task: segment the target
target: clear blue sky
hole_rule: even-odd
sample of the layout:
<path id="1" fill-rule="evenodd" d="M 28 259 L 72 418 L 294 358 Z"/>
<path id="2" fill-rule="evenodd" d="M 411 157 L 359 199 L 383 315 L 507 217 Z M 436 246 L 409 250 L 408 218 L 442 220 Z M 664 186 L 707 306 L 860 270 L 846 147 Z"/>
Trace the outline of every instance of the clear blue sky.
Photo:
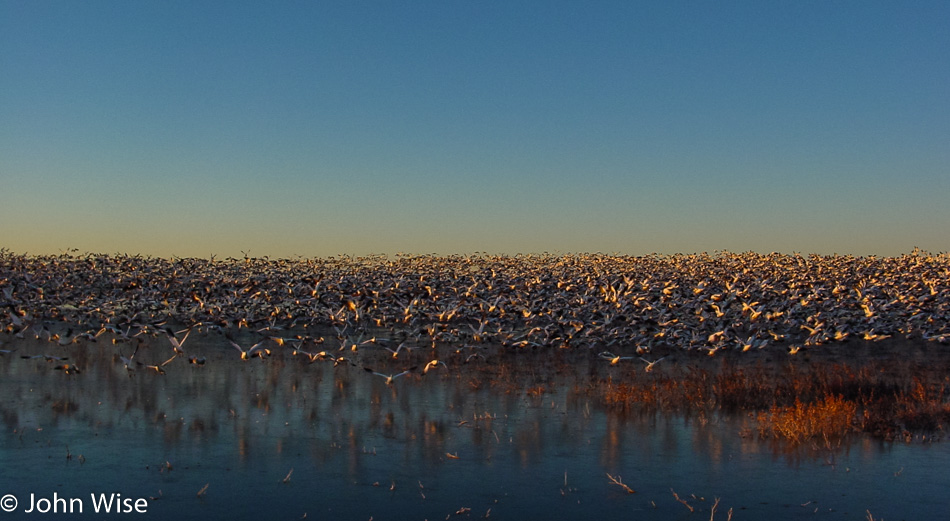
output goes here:
<path id="1" fill-rule="evenodd" d="M 0 245 L 19 253 L 57 253 L 61 250 L 175 256 L 325 256 L 368 253 L 589 252 L 636 254 L 732 250 L 893 255 L 919 247 L 936 253 L 950 248 L 950 2 L 845 1 L 653 2 L 461 1 L 391 2 L 0 1 Z"/>

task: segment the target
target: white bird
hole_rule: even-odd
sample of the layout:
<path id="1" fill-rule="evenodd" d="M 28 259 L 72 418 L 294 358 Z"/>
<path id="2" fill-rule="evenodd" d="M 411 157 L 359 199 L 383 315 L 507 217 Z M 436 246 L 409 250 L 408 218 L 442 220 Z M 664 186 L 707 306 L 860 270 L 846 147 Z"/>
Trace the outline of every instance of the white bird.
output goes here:
<path id="1" fill-rule="evenodd" d="M 316 352 L 316 353 L 305 351 L 299 349 L 295 349 L 292 353 L 294 355 L 302 355 L 308 358 L 309 362 L 312 363 L 316 362 L 318 360 L 328 359 L 336 361 L 336 358 L 325 351 Z"/>
<path id="2" fill-rule="evenodd" d="M 400 373 L 396 374 L 391 374 L 389 375 L 377 372 L 370 368 L 364 368 L 364 370 L 378 376 L 385 378 L 385 383 L 388 385 L 392 385 L 394 379 L 405 375 L 410 373 L 417 368 L 414 366 L 409 369 Z"/>
<path id="3" fill-rule="evenodd" d="M 352 362 L 343 356 L 341 355 L 333 359 L 333 363 L 334 367 L 335 367 L 341 364 L 348 363 L 351 365 L 355 366 L 356 364 Z"/>
<path id="4" fill-rule="evenodd" d="M 175 335 L 170 329 L 166 329 L 165 332 L 169 340 L 176 355 L 184 354 L 183 345 L 187 339 L 190 334 L 191 330 L 189 327 L 186 331 L 185 335 L 179 340 Z"/>
<path id="5" fill-rule="evenodd" d="M 62 370 L 66 374 L 76 374 L 81 372 L 79 368 L 74 365 L 68 364 L 62 364 L 53 368 L 56 370 Z"/>
<path id="6" fill-rule="evenodd" d="M 469 325 L 470 330 L 471 328 L 473 341 L 479 343 L 485 341 L 485 333 L 484 329 L 488 321 L 486 320 L 480 320 L 478 329 L 471 325 Z M 496 307 L 493 304 L 492 308 Z"/>
<path id="7" fill-rule="evenodd" d="M 475 353 L 469 354 L 466 358 L 464 362 L 464 363 L 468 363 L 472 361 L 474 359 L 480 358 L 484 360 L 486 357 L 480 353 L 476 352 Z"/>
<path id="8" fill-rule="evenodd" d="M 21 339 L 25 337 L 25 332 L 30 326 L 29 320 L 17 313 L 10 312 L 9 314 L 11 321 L 11 325 L 17 332 L 15 335 L 16 337 Z"/>
<path id="9" fill-rule="evenodd" d="M 647 365 L 645 369 L 645 372 L 651 372 L 656 364 L 658 363 L 662 360 L 666 358 L 666 356 L 660 358 L 653 361 L 650 361 L 640 356 L 640 360 L 646 363 L 647 363 Z"/>
<path id="10" fill-rule="evenodd" d="M 266 356 L 270 355 L 270 350 L 264 347 L 266 339 L 259 342 L 247 349 L 245 349 L 228 337 L 230 344 L 241 353 L 241 360 L 247 360 L 255 356 L 262 358 Z"/>
<path id="11" fill-rule="evenodd" d="M 388 347 L 384 348 L 392 353 L 392 358 L 396 359 L 398 356 L 400 351 L 404 349 L 408 351 L 417 348 L 413 346 L 406 346 L 404 341 L 394 349 Z"/>
<path id="12" fill-rule="evenodd" d="M 600 357 L 604 359 L 609 360 L 611 365 L 616 365 L 622 360 L 628 360 L 636 358 L 632 356 L 617 356 L 605 351 L 599 354 Z"/>
<path id="13" fill-rule="evenodd" d="M 121 361 L 128 372 L 134 372 L 133 363 L 132 359 L 133 359 L 138 350 L 138 346 L 137 345 L 132 354 L 127 358 L 121 355 L 122 354 L 118 355 L 119 360 Z"/>
<path id="14" fill-rule="evenodd" d="M 142 366 L 146 369 L 154 371 L 158 374 L 162 375 L 166 374 L 164 368 L 163 370 L 162 365 L 156 364 L 148 364 L 140 362 L 137 362 L 138 365 Z"/>
<path id="15" fill-rule="evenodd" d="M 66 346 L 71 344 L 76 341 L 79 336 L 78 334 L 73 334 L 73 329 L 69 327 L 64 335 L 58 336 L 57 341 L 60 346 Z"/>
<path id="16" fill-rule="evenodd" d="M 435 359 L 426 364 L 423 370 L 423 375 L 427 374 L 430 370 L 434 370 L 440 365 L 441 365 L 448 369 L 447 365 L 443 362 Z"/>

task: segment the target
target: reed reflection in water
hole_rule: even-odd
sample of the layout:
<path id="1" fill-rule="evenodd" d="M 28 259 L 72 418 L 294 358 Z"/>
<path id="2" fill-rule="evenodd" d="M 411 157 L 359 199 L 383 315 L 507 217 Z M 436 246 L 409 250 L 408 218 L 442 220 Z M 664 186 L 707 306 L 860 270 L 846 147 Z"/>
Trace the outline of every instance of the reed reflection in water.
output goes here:
<path id="1" fill-rule="evenodd" d="M 60 351 L 82 372 L 69 375 L 43 359 L 22 358 L 51 350 L 48 341 L 18 340 L 7 345 L 16 350 L 0 359 L 5 402 L 0 407 L 4 429 L 0 442 L 3 494 L 78 497 L 107 491 L 149 499 L 148 515 L 157 518 L 222 517 L 288 519 L 444 519 L 448 517 L 531 519 L 633 516 L 650 519 L 686 518 L 691 509 L 725 520 L 731 508 L 733 519 L 821 517 L 839 519 L 865 517 L 866 510 L 881 519 L 937 517 L 943 510 L 950 450 L 943 443 L 910 445 L 859 437 L 834 451 L 776 452 L 774 445 L 740 433 L 750 430 L 749 416 L 706 411 L 608 410 L 591 384 L 618 373 L 596 358 L 538 353 L 513 354 L 501 362 L 461 363 L 446 352 L 447 366 L 421 376 L 419 370 L 389 384 L 363 370 L 396 371 L 413 362 L 392 360 L 386 352 L 362 350 L 351 364 L 312 363 L 279 350 L 266 360 L 240 361 L 222 338 L 190 339 L 190 350 L 208 360 L 204 366 L 175 362 L 162 374 L 137 366 L 131 373 L 115 356 L 132 348 L 99 342 Z M 161 362 L 157 349 L 141 348 L 135 356 L 147 365 Z M 608 478 L 608 474 L 636 491 L 631 495 Z"/>

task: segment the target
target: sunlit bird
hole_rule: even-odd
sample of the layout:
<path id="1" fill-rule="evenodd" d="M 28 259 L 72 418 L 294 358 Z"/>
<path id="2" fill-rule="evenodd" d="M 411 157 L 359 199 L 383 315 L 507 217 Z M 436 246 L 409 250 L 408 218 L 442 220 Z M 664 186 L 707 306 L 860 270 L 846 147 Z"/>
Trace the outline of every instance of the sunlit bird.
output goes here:
<path id="1" fill-rule="evenodd" d="M 62 370 L 66 374 L 77 374 L 81 372 L 79 368 L 74 365 L 68 364 L 60 364 L 53 368 L 56 370 Z"/>
<path id="2" fill-rule="evenodd" d="M 632 356 L 618 356 L 606 351 L 603 352 L 598 355 L 602 358 L 610 361 L 610 365 L 617 365 L 620 361 L 625 360 L 631 360 L 637 357 Z"/>
<path id="3" fill-rule="evenodd" d="M 644 358 L 640 356 L 640 360 L 646 363 L 645 372 L 651 372 L 654 368 L 657 363 L 666 358 L 665 356 L 658 359 L 651 361 Z"/>
<path id="4" fill-rule="evenodd" d="M 266 339 L 261 341 L 246 349 L 245 349 L 230 338 L 227 338 L 232 346 L 241 353 L 241 360 L 247 360 L 256 356 L 262 358 L 271 354 L 270 350 L 265 347 Z"/>
<path id="5" fill-rule="evenodd" d="M 172 346 L 173 350 L 176 355 L 180 355 L 184 354 L 183 345 L 187 339 L 191 332 L 190 328 L 186 330 L 185 335 L 179 340 L 175 335 L 170 329 L 166 329 L 165 332 Z"/>
<path id="6" fill-rule="evenodd" d="M 303 356 L 308 359 L 311 364 L 319 360 L 329 359 L 335 361 L 336 358 L 325 351 L 321 351 L 316 353 L 306 351 L 298 349 L 296 349 L 291 353 L 295 356 Z"/>
<path id="7" fill-rule="evenodd" d="M 440 364 L 447 369 L 447 365 L 443 362 L 435 359 L 426 364 L 423 370 L 423 375 L 427 374 L 431 370 L 435 370 Z"/>
<path id="8" fill-rule="evenodd" d="M 398 358 L 399 353 L 404 349 L 407 351 L 410 351 L 416 347 L 406 346 L 404 341 L 394 349 L 387 347 L 385 349 L 391 352 L 394 359 Z"/>
<path id="9" fill-rule="evenodd" d="M 156 372 L 158 374 L 162 375 L 166 374 L 165 370 L 163 369 L 161 365 L 153 364 L 148 364 L 140 362 L 137 362 L 138 365 L 143 367 L 148 370 Z"/>

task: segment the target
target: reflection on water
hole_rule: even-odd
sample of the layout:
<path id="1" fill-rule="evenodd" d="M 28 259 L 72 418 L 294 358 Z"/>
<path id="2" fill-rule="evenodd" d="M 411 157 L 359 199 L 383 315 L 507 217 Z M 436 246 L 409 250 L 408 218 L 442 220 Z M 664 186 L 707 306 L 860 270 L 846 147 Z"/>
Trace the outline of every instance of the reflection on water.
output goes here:
<path id="1" fill-rule="evenodd" d="M 906 445 L 860 438 L 834 452 L 776 453 L 770 444 L 745 435 L 752 421 L 743 415 L 642 413 L 621 415 L 608 411 L 587 387 L 594 369 L 589 362 L 565 361 L 547 354 L 514 356 L 505 367 L 455 363 L 424 376 L 412 373 L 389 384 L 361 366 L 389 373 L 405 366 L 383 356 L 361 353 L 360 366 L 319 362 L 310 364 L 283 351 L 266 360 L 241 361 L 221 340 L 210 337 L 188 346 L 209 360 L 203 367 L 175 359 L 162 374 L 139 366 L 130 374 L 115 353 L 131 354 L 132 347 L 99 342 L 50 353 L 68 357 L 80 374 L 53 369 L 62 363 L 21 357 L 52 351 L 47 341 L 18 340 L 5 346 L 17 350 L 0 357 L 0 369 L 5 399 L 0 408 L 4 431 L 0 439 L 1 494 L 14 494 L 21 505 L 9 518 L 23 517 L 31 496 L 85 497 L 85 513 L 91 512 L 90 494 L 119 492 L 124 498 L 148 498 L 148 515 L 155 518 L 223 517 L 293 519 L 440 519 L 452 518 L 535 519 L 631 516 L 649 519 L 686 518 L 693 507 L 705 520 L 719 497 L 715 518 L 725 520 L 731 508 L 733 519 L 865 518 L 868 510 L 876 519 L 930 518 L 944 512 L 950 447 L 942 443 Z M 135 358 L 148 365 L 163 362 L 158 350 L 140 349 Z M 637 492 L 630 495 L 607 478 L 610 474 Z"/>

